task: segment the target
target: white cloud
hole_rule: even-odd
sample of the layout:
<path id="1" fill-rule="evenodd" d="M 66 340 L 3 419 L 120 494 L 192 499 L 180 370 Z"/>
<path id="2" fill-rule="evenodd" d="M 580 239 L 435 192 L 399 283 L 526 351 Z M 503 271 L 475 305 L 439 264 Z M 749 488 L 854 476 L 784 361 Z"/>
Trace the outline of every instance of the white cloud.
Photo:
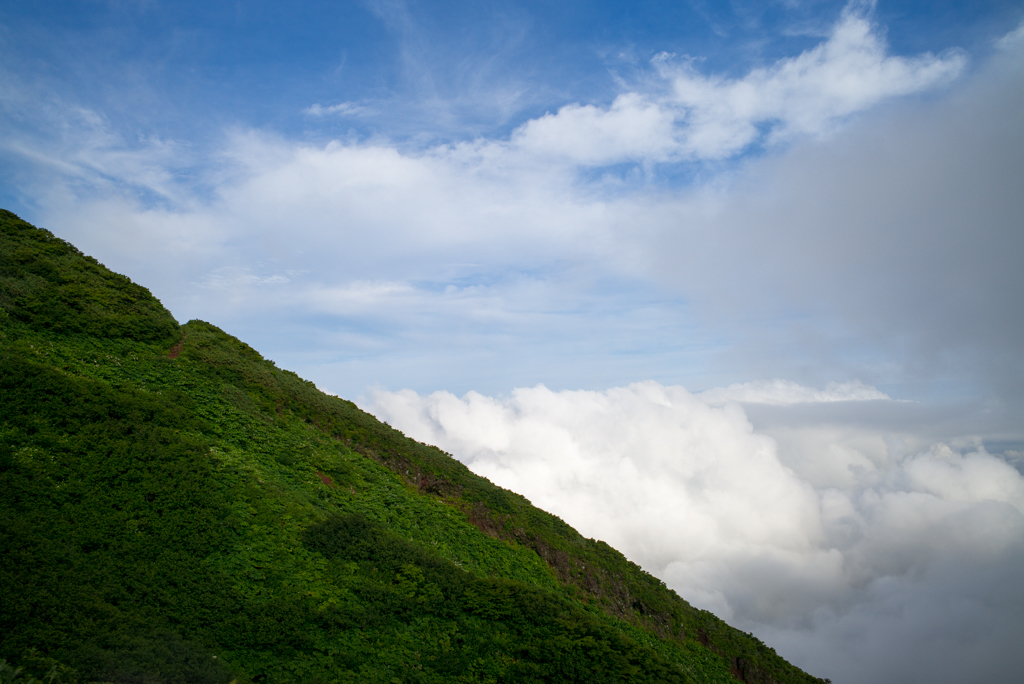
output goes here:
<path id="1" fill-rule="evenodd" d="M 753 434 L 742 412 L 734 407 L 712 408 L 680 387 L 666 387 L 650 382 L 602 392 L 553 392 L 542 386 L 516 390 L 505 402 L 471 392 L 461 399 L 442 391 L 423 398 L 408 390 L 392 394 L 378 391 L 374 396 L 375 410 L 416 439 L 436 444 L 453 452 L 479 472 L 579 525 L 585 533 L 600 536 L 621 549 L 649 548 L 657 558 L 662 546 L 660 528 L 676 529 L 677 543 L 697 554 L 724 539 L 785 551 L 806 549 L 816 531 L 813 494 L 777 463 L 770 440 Z M 762 513 L 780 500 L 787 502 L 767 516 Z M 659 559 L 658 568 L 670 559 Z"/>
<path id="2" fill-rule="evenodd" d="M 344 102 L 327 106 L 316 103 L 302 111 L 309 116 L 321 117 L 330 115 L 345 116 L 350 116 L 363 115 L 372 112 L 367 106 L 352 102 Z"/>
<path id="3" fill-rule="evenodd" d="M 265 276 L 256 275 L 247 270 L 234 267 L 222 267 L 209 272 L 204 279 L 198 283 L 200 287 L 211 289 L 226 290 L 235 290 L 255 286 L 284 284 L 291 281 L 287 276 L 280 274 Z"/>
<path id="4" fill-rule="evenodd" d="M 1001 50 L 1012 52 L 1020 50 L 1021 46 L 1024 45 L 1024 20 L 1016 29 L 1001 37 L 996 42 L 996 46 Z"/>
<path id="5" fill-rule="evenodd" d="M 837 121 L 889 97 L 917 92 L 951 80 L 961 73 L 966 63 L 966 55 L 956 51 L 940 56 L 926 54 L 911 58 L 888 56 L 885 43 L 864 5 L 850 4 L 826 41 L 796 57 L 783 59 L 768 67 L 758 68 L 739 79 L 700 75 L 689 61 L 677 66 L 670 55 L 662 55 L 656 61 L 664 78 L 671 82 L 670 103 L 682 109 L 685 137 L 682 146 L 690 156 L 716 158 L 733 154 L 761 138 L 763 129 L 769 128 L 768 143 L 790 138 L 800 134 L 819 134 L 832 128 Z"/>
<path id="6" fill-rule="evenodd" d="M 850 425 L 837 447 L 794 456 L 769 435 L 755 431 L 738 403 L 716 404 L 681 388 L 648 382 L 602 391 L 552 391 L 542 386 L 516 390 L 503 399 L 471 392 L 460 398 L 449 393 L 375 392 L 368 409 L 410 436 L 448 450 L 477 473 L 528 497 L 536 505 L 560 516 L 583 533 L 607 541 L 694 602 L 740 624 L 786 635 L 787 640 L 816 623 L 844 624 L 850 638 L 820 647 L 854 649 L 864 659 L 897 657 L 885 643 L 872 642 L 861 617 L 872 613 L 876 630 L 933 629 L 914 620 L 931 609 L 911 603 L 902 614 L 887 614 L 888 586 L 903 586 L 907 595 L 932 598 L 941 591 L 949 602 L 974 600 L 971 586 L 950 586 L 949 574 L 966 563 L 1004 581 L 1017 572 L 1005 559 L 1024 552 L 1024 477 L 1004 461 L 980 448 L 965 452 L 939 442 L 922 451 L 903 452 L 886 444 L 896 436 L 871 425 Z M 876 391 L 856 384 L 828 391 L 777 382 L 786 395 L 826 403 L 851 394 L 885 402 Z M 823 673 L 843 681 L 866 681 L 847 660 L 847 671 Z M 1008 607 L 991 606 L 992 611 L 1007 611 L 1024 595 L 1015 591 Z M 831 481 L 821 482 L 820 473 L 832 471 Z M 995 596 L 983 591 L 983 601 L 992 602 Z M 833 664 L 846 658 L 834 653 Z"/>
<path id="7" fill-rule="evenodd" d="M 960 50 L 941 55 L 924 54 L 914 57 L 891 56 L 877 27 L 872 25 L 869 7 L 852 3 L 844 12 L 825 42 L 795 57 L 785 58 L 769 66 L 756 68 L 740 79 L 699 73 L 691 59 L 681 61 L 664 52 L 652 61 L 661 79 L 650 92 L 630 92 L 619 96 L 610 107 L 574 104 L 526 123 L 514 133 L 510 142 L 521 152 L 561 158 L 575 164 L 596 166 L 631 161 L 658 162 L 687 159 L 718 159 L 731 156 L 758 142 L 772 144 L 807 135 L 815 136 L 833 130 L 837 123 L 886 99 L 917 92 L 950 82 L 962 72 L 968 60 Z"/>
<path id="8" fill-rule="evenodd" d="M 74 112 L 55 104 L 47 110 L 56 128 L 82 132 L 77 140 L 70 134 L 57 151 L 15 139 L 20 153 L 73 165 L 61 184 L 48 174 L 40 193 L 52 195 L 48 217 L 74 231 L 84 216 L 111 224 L 106 236 L 84 228 L 80 240 L 87 249 L 104 241 L 103 253 L 130 252 L 135 260 L 139 232 L 148 232 L 155 254 L 192 245 L 204 253 L 203 273 L 220 268 L 246 268 L 243 240 L 287 259 L 302 245 L 305 259 L 328 256 L 354 280 L 396 278 L 378 271 L 386 260 L 400 269 L 435 258 L 492 269 L 496 263 L 532 270 L 552 261 L 599 258 L 613 271 L 649 269 L 651 238 L 662 228 L 688 221 L 687 212 L 703 212 L 700 201 L 653 195 L 635 180 L 580 182 L 579 170 L 630 161 L 643 164 L 719 157 L 739 152 L 754 139 L 749 134 L 720 136 L 719 128 L 761 130 L 767 125 L 778 135 L 819 132 L 841 117 L 895 95 L 922 90 L 951 77 L 962 65 L 962 56 L 902 58 L 890 56 L 866 14 L 848 10 L 823 45 L 736 79 L 699 75 L 690 67 L 679 69 L 660 58 L 658 76 L 641 88 L 620 94 L 610 106 L 572 104 L 523 124 L 505 140 L 485 139 L 404 151 L 384 140 L 308 145 L 253 131 L 231 131 L 214 163 L 197 175 L 190 152 L 172 142 L 154 139 L 130 145 L 93 112 Z M 358 113 L 362 104 L 311 105 L 308 114 Z M 405 276 L 412 279 L 437 276 L 420 272 Z M 5 99 L 16 101 L 17 89 Z"/>
<path id="9" fill-rule="evenodd" d="M 889 400 L 888 395 L 858 381 L 842 383 L 831 382 L 822 390 L 802 386 L 795 382 L 776 379 L 737 384 L 705 391 L 699 394 L 701 399 L 713 405 L 720 405 L 730 401 L 745 403 L 760 403 L 776 405 L 786 405 L 798 403 L 819 402 Z"/>
<path id="10" fill-rule="evenodd" d="M 554 114 L 548 114 L 528 122 L 514 132 L 511 139 L 513 149 L 531 156 L 563 158 L 575 164 L 597 166 L 628 161 L 667 161 L 674 155 L 676 145 L 675 115 L 637 92 L 618 96 L 610 107 L 602 108 L 591 105 L 567 105 Z"/>
<path id="11" fill-rule="evenodd" d="M 945 444 L 934 446 L 931 450 L 908 463 L 905 469 L 909 484 L 914 490 L 931 494 L 943 500 L 976 503 L 986 501 L 1007 503 L 1019 512 L 1024 514 L 1024 482 L 1017 470 L 1003 460 L 993 458 L 982 449 L 965 455 L 955 452 Z"/>

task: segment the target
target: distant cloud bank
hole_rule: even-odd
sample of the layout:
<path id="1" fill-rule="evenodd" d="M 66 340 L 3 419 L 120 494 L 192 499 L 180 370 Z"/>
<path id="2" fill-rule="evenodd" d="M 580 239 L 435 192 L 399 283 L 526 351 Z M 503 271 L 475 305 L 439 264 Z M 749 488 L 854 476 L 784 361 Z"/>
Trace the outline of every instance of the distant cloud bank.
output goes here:
<path id="1" fill-rule="evenodd" d="M 701 399 L 712 405 L 720 405 L 730 401 L 779 405 L 819 402 L 854 401 L 889 400 L 889 396 L 873 387 L 865 385 L 859 381 L 840 383 L 830 383 L 822 390 L 802 386 L 794 382 L 775 379 L 768 381 L 758 381 L 731 385 L 727 387 L 707 390 L 698 394 Z"/>
<path id="2" fill-rule="evenodd" d="M 954 606 L 965 603 L 992 611 L 991 621 L 1013 621 L 1024 592 L 1018 588 L 1001 595 L 1020 568 L 1006 561 L 1024 552 L 1024 476 L 975 442 L 945 443 L 860 422 L 777 425 L 768 432 L 756 431 L 739 402 L 766 403 L 799 411 L 802 405 L 841 402 L 885 402 L 896 412 L 902 404 L 861 383 L 834 384 L 822 390 L 776 380 L 695 393 L 649 381 L 603 391 L 552 391 L 542 386 L 517 389 L 504 398 L 437 392 L 424 396 L 411 391 L 375 392 L 366 408 L 413 438 L 440 446 L 492 481 L 523 494 L 536 505 L 558 515 L 587 535 L 607 541 L 693 602 L 739 624 L 775 634 L 782 642 L 811 627 L 849 630 L 849 639 L 824 643 L 805 638 L 800 662 L 845 663 L 842 681 L 870 681 L 874 673 L 890 672 L 907 635 L 936 631 L 934 625 L 918 624 L 914 610 L 892 615 L 887 604 L 896 585 L 906 595 Z M 967 575 L 980 570 L 997 576 L 999 591 L 976 587 Z M 949 668 L 962 646 L 950 646 L 953 652 L 935 655 L 934 668 Z M 872 629 L 890 633 L 890 643 L 872 643 Z M 950 586 L 952 572 L 964 583 Z M 1001 636 L 989 633 L 994 649 Z M 952 637 L 939 629 L 938 641 Z"/>

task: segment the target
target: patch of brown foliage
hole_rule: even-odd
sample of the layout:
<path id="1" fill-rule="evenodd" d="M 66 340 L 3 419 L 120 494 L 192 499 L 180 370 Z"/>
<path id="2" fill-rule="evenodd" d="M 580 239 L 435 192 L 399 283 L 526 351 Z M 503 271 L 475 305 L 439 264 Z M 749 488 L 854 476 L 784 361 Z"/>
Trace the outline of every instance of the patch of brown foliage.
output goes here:
<path id="1" fill-rule="evenodd" d="M 183 347 L 185 339 L 183 335 L 179 341 L 173 346 L 169 349 L 168 353 L 168 357 L 172 359 L 176 359 L 179 355 Z"/>

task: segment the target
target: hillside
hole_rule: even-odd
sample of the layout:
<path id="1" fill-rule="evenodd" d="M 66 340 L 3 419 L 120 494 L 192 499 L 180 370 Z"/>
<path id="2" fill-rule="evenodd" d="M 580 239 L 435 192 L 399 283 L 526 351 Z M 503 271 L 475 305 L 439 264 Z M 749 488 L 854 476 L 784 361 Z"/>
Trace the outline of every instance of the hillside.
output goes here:
<path id="1" fill-rule="evenodd" d="M 0 210 L 0 550 L 0 657 L 38 678 L 50 672 L 55 682 L 590 682 L 819 682 L 781 659 L 771 648 L 688 603 L 603 542 L 583 538 L 564 522 L 478 476 L 439 449 L 411 440 L 342 399 L 327 395 L 207 322 L 178 323 L 147 290 L 112 272 L 53 235 Z"/>

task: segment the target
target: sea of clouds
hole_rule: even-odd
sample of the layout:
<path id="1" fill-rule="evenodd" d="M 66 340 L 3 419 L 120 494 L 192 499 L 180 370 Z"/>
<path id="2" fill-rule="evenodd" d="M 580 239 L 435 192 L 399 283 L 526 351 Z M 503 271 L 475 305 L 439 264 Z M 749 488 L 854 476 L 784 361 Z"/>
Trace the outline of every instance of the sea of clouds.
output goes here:
<path id="1" fill-rule="evenodd" d="M 768 641 L 813 673 L 846 682 L 963 680 L 997 679 L 1024 662 L 1013 646 L 1024 594 L 1018 579 L 1024 557 L 1024 476 L 1002 456 L 989 454 L 977 439 L 935 440 L 914 416 L 922 407 L 897 401 L 862 383 L 835 384 L 821 390 L 775 380 L 698 392 L 647 381 L 603 391 L 552 391 L 542 385 L 517 389 L 506 397 L 376 391 L 366 408 L 415 439 L 440 446 L 480 474 L 566 520 L 585 535 L 608 542 L 693 603 Z M 903 428 L 893 428 L 892 415 L 902 415 Z"/>

